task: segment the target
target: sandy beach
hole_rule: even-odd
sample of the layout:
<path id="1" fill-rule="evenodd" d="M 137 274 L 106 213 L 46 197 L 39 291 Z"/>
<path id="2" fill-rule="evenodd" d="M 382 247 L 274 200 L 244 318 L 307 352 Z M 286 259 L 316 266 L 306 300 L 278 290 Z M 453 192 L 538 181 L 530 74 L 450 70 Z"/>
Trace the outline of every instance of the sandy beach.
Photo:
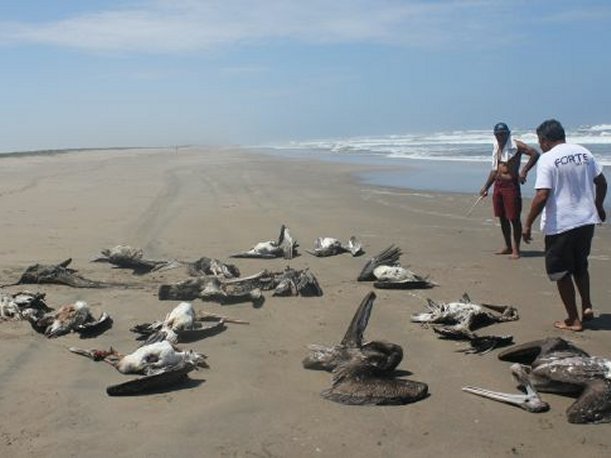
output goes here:
<path id="1" fill-rule="evenodd" d="M 518 262 L 492 254 L 500 247 L 501 235 L 487 200 L 466 217 L 474 197 L 464 194 L 422 192 L 365 185 L 353 177 L 367 166 L 279 158 L 232 149 L 174 148 L 89 151 L 52 155 L 1 158 L 0 209 L 0 283 L 14 283 L 28 265 L 57 263 L 69 257 L 82 275 L 95 280 L 137 283 L 140 288 L 78 289 L 57 285 L 12 286 L 6 291 L 44 291 L 52 308 L 80 299 L 89 303 L 96 314 L 106 310 L 114 319 L 114 327 L 93 340 L 81 340 L 76 333 L 51 340 L 35 333 L 26 322 L 0 322 L 0 456 L 148 456 L 288 457 L 513 456 L 609 456 L 609 425 L 576 426 L 566 422 L 565 411 L 573 399 L 544 393 L 552 410 L 537 415 L 461 392 L 463 386 L 474 385 L 516 393 L 508 364 L 496 359 L 497 351 L 481 356 L 458 353 L 465 344 L 440 340 L 431 330 L 409 322 L 410 315 L 423 309 L 427 298 L 443 301 L 457 300 L 466 291 L 475 301 L 517 306 L 521 320 L 490 327 L 482 333 L 512 334 L 516 343 L 552 336 L 565 336 L 592 355 L 611 357 L 609 346 L 611 327 L 611 233 L 608 226 L 597 227 L 590 263 L 593 302 L 598 316 L 582 334 L 568 334 L 552 328 L 553 321 L 565 317 L 554 285 L 546 279 L 543 262 L 543 237 L 538 231 Z M 276 237 L 281 224 L 286 224 L 300 244 L 300 256 L 292 260 L 235 260 L 244 276 L 262 269 L 311 268 L 325 292 L 321 298 L 270 297 L 257 309 L 248 304 L 223 305 L 195 300 L 195 308 L 249 321 L 250 325 L 231 325 L 220 335 L 183 345 L 206 354 L 211 368 L 191 373 L 192 383 L 171 392 L 134 397 L 110 398 L 104 388 L 129 379 L 108 366 L 69 353 L 67 347 L 114 348 L 127 353 L 138 347 L 129 327 L 163 317 L 177 302 L 157 300 L 158 285 L 188 278 L 183 268 L 135 277 L 130 271 L 88 261 L 102 250 L 122 243 L 143 249 L 148 258 L 195 260 L 203 256 L 227 260 L 228 255 Z M 412 374 L 407 377 L 429 384 L 430 396 L 413 405 L 386 407 L 346 406 L 323 400 L 318 393 L 331 385 L 330 373 L 303 370 L 301 362 L 310 343 L 332 344 L 340 341 L 355 310 L 372 285 L 355 281 L 367 258 L 394 243 L 403 249 L 402 264 L 439 284 L 434 289 L 405 291 L 376 290 L 377 299 L 365 337 L 400 343 L 405 353 L 399 368 Z M 304 252 L 319 235 L 346 239 L 353 234 L 361 239 L 367 254 L 356 259 L 347 254 L 319 259 Z"/>

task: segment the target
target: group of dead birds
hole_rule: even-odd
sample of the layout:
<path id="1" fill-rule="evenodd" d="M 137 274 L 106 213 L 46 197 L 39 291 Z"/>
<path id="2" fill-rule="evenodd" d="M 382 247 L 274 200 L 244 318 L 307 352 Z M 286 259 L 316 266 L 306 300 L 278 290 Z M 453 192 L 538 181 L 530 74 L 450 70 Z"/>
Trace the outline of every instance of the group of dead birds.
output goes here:
<path id="1" fill-rule="evenodd" d="M 611 360 L 593 357 L 563 339 L 551 338 L 515 346 L 498 354 L 501 360 L 517 362 L 510 368 L 524 394 L 506 394 L 475 387 L 465 387 L 464 391 L 521 407 L 532 412 L 546 411 L 550 406 L 540 398 L 538 391 L 577 395 L 577 400 L 566 412 L 571 423 L 599 423 L 611 421 Z M 341 342 L 333 346 L 311 345 L 302 365 L 306 368 L 332 372 L 332 386 L 321 393 L 324 398 L 345 404 L 362 405 L 408 404 L 428 397 L 428 386 L 424 383 L 397 377 L 395 370 L 402 360 L 403 352 L 401 345 L 380 340 L 364 341 L 364 335 L 376 296 L 374 292 L 369 292 L 360 304 Z M 226 322 L 245 323 L 212 314 L 196 314 L 190 302 L 182 302 L 162 320 L 132 327 L 144 344 L 130 354 L 121 354 L 115 350 L 85 350 L 71 347 L 72 352 L 110 364 L 123 374 L 138 374 L 142 376 L 107 388 L 108 395 L 132 395 L 170 387 L 185 380 L 190 371 L 207 366 L 205 355 L 190 350 L 182 351 L 176 345 L 212 335 L 223 329 Z M 185 266 L 192 277 L 178 283 L 161 285 L 157 293 L 160 300 L 192 301 L 197 298 L 225 303 L 249 301 L 260 305 L 264 299 L 263 291 L 272 291 L 275 296 L 322 296 L 322 290 L 316 278 L 308 269 L 296 270 L 288 267 L 282 272 L 263 271 L 243 278 L 237 266 L 206 257 L 193 262 L 144 259 L 142 251 L 125 246 L 102 250 L 102 256 L 92 260 L 130 269 L 139 274 Z M 466 293 L 458 302 L 441 303 L 428 299 L 426 311 L 412 315 L 411 321 L 429 326 L 442 338 L 465 340 L 471 344 L 464 352 L 481 354 L 512 343 L 512 336 L 479 336 L 475 330 L 493 323 L 518 320 L 515 307 L 473 303 Z M 35 330 L 51 338 L 75 331 L 83 337 L 95 337 L 110 327 L 113 320 L 105 313 L 96 319 L 83 301 L 54 310 L 47 306 L 42 293 L 21 292 L 12 295 L 3 293 L 0 299 L 0 319 L 26 319 Z M 392 245 L 367 261 L 356 280 L 372 281 L 375 288 L 392 289 L 429 288 L 436 285 L 399 264 L 401 249 Z M 58 264 L 30 266 L 15 284 L 59 283 L 81 288 L 113 287 L 130 285 L 93 281 L 80 276 L 77 271 L 68 267 L 71 259 Z M 236 258 L 283 258 L 289 260 L 296 256 L 298 244 L 283 225 L 277 239 L 259 243 L 250 249 L 230 256 Z M 363 254 L 362 244 L 353 236 L 345 244 L 334 238 L 320 236 L 309 253 L 320 258 L 348 252 L 355 256 Z M 202 323 L 213 320 L 212 326 Z"/>

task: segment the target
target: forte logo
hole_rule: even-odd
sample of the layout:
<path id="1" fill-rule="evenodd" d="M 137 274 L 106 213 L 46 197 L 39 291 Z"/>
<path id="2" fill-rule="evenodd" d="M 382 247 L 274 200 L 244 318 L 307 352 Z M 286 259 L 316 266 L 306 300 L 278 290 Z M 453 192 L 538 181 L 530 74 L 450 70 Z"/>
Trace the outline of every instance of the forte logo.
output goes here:
<path id="1" fill-rule="evenodd" d="M 563 156 L 558 158 L 554 161 L 555 166 L 558 167 L 561 165 L 573 164 L 576 165 L 583 165 L 588 163 L 588 159 L 587 154 L 583 153 L 572 154 Z"/>

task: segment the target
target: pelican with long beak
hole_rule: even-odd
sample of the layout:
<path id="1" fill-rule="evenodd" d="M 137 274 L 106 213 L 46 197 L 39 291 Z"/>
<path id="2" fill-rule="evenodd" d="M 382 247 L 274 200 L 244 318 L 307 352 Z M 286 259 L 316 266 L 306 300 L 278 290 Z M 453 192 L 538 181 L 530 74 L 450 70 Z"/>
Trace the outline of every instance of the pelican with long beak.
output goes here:
<path id="1" fill-rule="evenodd" d="M 591 356 L 568 341 L 561 338 L 548 338 L 515 346 L 499 354 L 500 360 L 516 362 L 511 367 L 511 372 L 525 392 L 524 394 L 512 394 L 498 392 L 476 387 L 464 387 L 463 391 L 494 400 L 517 406 L 530 412 L 541 412 L 549 409 L 549 404 L 541 399 L 537 391 L 577 396 L 576 401 L 565 411 L 569 423 L 584 424 L 611 423 L 611 359 Z"/>
<path id="2" fill-rule="evenodd" d="M 126 355 L 121 354 L 112 348 L 108 351 L 100 350 L 85 350 L 73 347 L 69 348 L 71 352 L 87 357 L 96 361 L 103 361 L 113 366 L 122 374 L 139 374 L 144 376 L 121 384 L 108 387 L 107 392 L 110 396 L 138 394 L 172 386 L 181 381 L 185 380 L 188 373 L 199 368 L 208 368 L 205 355 L 190 350 L 182 351 L 168 341 L 161 341 L 140 347 L 135 351 Z"/>

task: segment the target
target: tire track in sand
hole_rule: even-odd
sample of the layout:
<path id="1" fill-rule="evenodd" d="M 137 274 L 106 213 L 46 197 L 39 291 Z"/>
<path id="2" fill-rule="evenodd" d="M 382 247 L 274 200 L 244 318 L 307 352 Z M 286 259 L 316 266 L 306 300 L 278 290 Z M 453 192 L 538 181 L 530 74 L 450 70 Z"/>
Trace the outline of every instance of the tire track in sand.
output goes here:
<path id="1" fill-rule="evenodd" d="M 183 186 L 179 177 L 179 171 L 185 167 L 178 167 L 165 171 L 163 177 L 163 184 L 160 190 L 146 209 L 142 212 L 134 223 L 134 227 L 130 232 L 129 239 L 136 241 L 148 255 L 154 256 L 160 243 L 159 237 L 164 231 L 166 227 L 176 216 L 179 211 L 177 204 L 177 198 L 180 194 L 182 186 Z"/>

